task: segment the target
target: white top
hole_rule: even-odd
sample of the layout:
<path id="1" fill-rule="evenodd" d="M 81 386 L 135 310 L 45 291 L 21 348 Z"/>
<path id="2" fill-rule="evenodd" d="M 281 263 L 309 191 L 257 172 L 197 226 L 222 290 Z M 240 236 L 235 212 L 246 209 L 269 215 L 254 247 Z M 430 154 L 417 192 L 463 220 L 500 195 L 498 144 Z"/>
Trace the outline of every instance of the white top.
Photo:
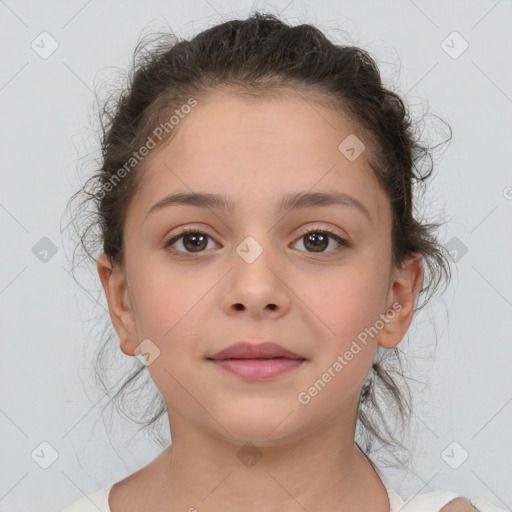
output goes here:
<path id="1" fill-rule="evenodd" d="M 380 478 L 388 493 L 390 505 L 390 512 L 437 512 L 444 506 L 455 498 L 462 495 L 455 492 L 442 490 L 416 495 L 404 502 L 400 497 L 391 487 L 379 469 L 370 461 Z M 111 512 L 108 501 L 110 491 L 114 484 L 114 482 L 93 493 L 85 496 L 66 508 L 61 512 Z M 470 500 L 471 504 L 481 512 L 507 512 L 503 509 L 497 508 L 495 505 L 486 499 L 477 497 Z"/>

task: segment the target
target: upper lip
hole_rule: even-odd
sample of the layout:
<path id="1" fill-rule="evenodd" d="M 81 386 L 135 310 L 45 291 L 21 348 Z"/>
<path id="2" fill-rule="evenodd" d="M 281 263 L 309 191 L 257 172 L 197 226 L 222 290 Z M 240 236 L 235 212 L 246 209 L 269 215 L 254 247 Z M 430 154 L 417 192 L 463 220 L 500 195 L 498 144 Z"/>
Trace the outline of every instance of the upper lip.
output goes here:
<path id="1" fill-rule="evenodd" d="M 291 359 L 305 359 L 304 357 L 283 347 L 278 344 L 272 342 L 252 343 L 246 341 L 242 341 L 233 344 L 209 357 L 208 359 L 244 359 L 267 358 L 279 358 L 279 357 Z"/>

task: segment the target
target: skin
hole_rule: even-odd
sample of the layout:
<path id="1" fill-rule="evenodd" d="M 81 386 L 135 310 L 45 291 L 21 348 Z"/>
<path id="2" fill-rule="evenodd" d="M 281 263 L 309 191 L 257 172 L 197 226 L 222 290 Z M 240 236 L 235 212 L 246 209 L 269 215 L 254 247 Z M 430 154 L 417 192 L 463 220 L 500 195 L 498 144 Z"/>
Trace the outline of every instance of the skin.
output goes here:
<path id="1" fill-rule="evenodd" d="M 439 512 L 479 512 L 479 510 L 471 504 L 470 500 L 464 497 L 458 497 L 451 501 L 442 508 Z"/>
<path id="2" fill-rule="evenodd" d="M 403 338 L 411 322 L 422 275 L 420 256 L 409 259 L 400 270 L 391 266 L 391 208 L 367 163 L 368 149 L 351 162 L 337 148 L 350 133 L 366 140 L 351 119 L 290 91 L 286 96 L 247 103 L 221 90 L 209 93 L 179 124 L 169 145 L 154 149 L 146 159 L 140 189 L 129 206 L 124 226 L 125 266 L 112 266 L 104 253 L 97 259 L 97 268 L 107 299 L 110 315 L 125 354 L 134 355 L 143 339 L 150 339 L 161 353 L 147 368 L 167 403 L 173 445 L 148 465 L 115 485 L 109 499 L 112 511 L 151 510 L 156 512 L 185 511 L 253 511 L 390 510 L 386 490 L 376 472 L 354 443 L 359 391 L 373 363 L 377 347 L 394 348 Z M 205 360 L 209 355 L 241 340 L 272 340 L 308 359 L 301 367 L 265 382 L 246 381 Z M 360 199 L 369 211 L 371 221 L 354 209 L 331 206 L 278 213 L 275 208 L 282 195 L 289 192 L 336 190 Z M 335 377 L 306 406 L 298 402 L 298 393 L 307 390 L 351 345 L 356 337 L 396 303 L 402 306 Z M 237 203 L 233 213 L 175 205 L 144 218 L 149 208 L 168 193 L 195 191 L 227 194 Z M 163 245 L 181 227 L 192 227 L 209 236 L 207 248 L 194 253 L 182 237 L 172 246 L 190 257 L 179 258 Z M 323 253 L 313 252 L 303 233 L 321 227 L 352 242 L 344 249 L 332 238 Z M 252 264 L 241 258 L 235 248 L 248 236 L 252 236 L 264 250 Z M 243 464 L 236 454 L 245 443 L 252 443 L 261 457 L 251 468 Z"/>

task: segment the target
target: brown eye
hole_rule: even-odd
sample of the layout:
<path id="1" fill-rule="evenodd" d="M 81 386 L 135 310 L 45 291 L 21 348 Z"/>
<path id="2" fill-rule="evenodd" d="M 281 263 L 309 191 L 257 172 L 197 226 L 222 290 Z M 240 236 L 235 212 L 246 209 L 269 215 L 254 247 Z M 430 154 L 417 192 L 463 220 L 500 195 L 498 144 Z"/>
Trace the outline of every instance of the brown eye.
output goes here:
<path id="1" fill-rule="evenodd" d="M 322 233 L 312 233 L 304 236 L 305 243 L 305 247 L 310 248 L 315 252 L 322 252 L 328 247 L 329 243 L 329 236 Z"/>
<path id="2" fill-rule="evenodd" d="M 206 247 L 207 248 L 209 236 L 199 231 L 191 229 L 188 229 L 171 238 L 165 245 L 166 248 L 180 241 L 184 249 L 184 251 L 173 248 L 171 250 L 172 252 L 187 253 L 196 253 L 203 252 Z"/>
<path id="3" fill-rule="evenodd" d="M 207 237 L 200 233 L 194 233 L 192 234 L 187 234 L 183 236 L 183 244 L 186 249 L 195 252 L 201 251 L 203 249 L 207 246 Z"/>
<path id="4" fill-rule="evenodd" d="M 319 253 L 337 253 L 340 246 L 348 247 L 349 245 L 347 241 L 334 233 L 329 231 L 314 229 L 302 235 L 299 241 L 303 241 L 304 246 L 308 252 Z M 332 239 L 339 245 L 332 250 L 326 251 L 326 250 L 330 245 L 330 239 Z"/>

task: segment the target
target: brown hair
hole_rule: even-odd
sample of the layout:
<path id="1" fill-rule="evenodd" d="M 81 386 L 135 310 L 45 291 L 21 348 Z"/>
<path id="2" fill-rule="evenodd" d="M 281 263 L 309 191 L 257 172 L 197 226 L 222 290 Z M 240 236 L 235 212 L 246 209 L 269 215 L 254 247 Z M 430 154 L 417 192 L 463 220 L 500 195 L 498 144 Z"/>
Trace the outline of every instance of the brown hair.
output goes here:
<path id="1" fill-rule="evenodd" d="M 100 119 L 103 134 L 101 144 L 102 153 L 101 166 L 69 201 L 83 198 L 78 208 L 88 218 L 86 227 L 78 226 L 79 242 L 75 249 L 83 249 L 86 256 L 95 261 L 94 251 L 102 249 L 114 263 L 123 263 L 123 227 L 127 209 L 137 189 L 139 171 L 144 161 L 136 165 L 111 187 L 112 179 L 161 123 L 192 98 L 200 98 L 214 88 L 225 87 L 249 99 L 292 89 L 316 101 L 321 100 L 335 110 L 354 119 L 364 134 L 371 166 L 380 185 L 389 198 L 393 214 L 392 233 L 392 261 L 399 268 L 407 257 L 418 253 L 423 256 L 424 276 L 419 296 L 425 296 L 424 304 L 415 306 L 415 312 L 425 305 L 445 277 L 448 282 L 451 276 L 450 264 L 434 234 L 439 224 L 418 222 L 413 215 L 413 183 L 423 183 L 433 173 L 432 149 L 420 143 L 414 132 L 414 126 L 402 99 L 383 85 L 378 67 L 370 55 L 360 47 L 335 45 L 316 27 L 306 24 L 291 27 L 273 15 L 254 12 L 247 19 L 224 22 L 202 32 L 190 40 L 177 40 L 169 34 L 158 37 L 153 49 L 145 54 L 142 43 L 137 44 L 128 83 L 118 95 L 105 102 Z M 371 452 L 374 440 L 386 445 L 403 446 L 393 433 L 398 431 L 388 424 L 391 408 L 398 412 L 403 425 L 407 423 L 411 412 L 410 391 L 404 379 L 400 385 L 395 379 L 403 377 L 400 349 L 396 348 L 386 350 L 379 347 L 378 356 L 361 389 L 357 434 L 363 438 L 365 453 Z M 154 386 L 145 414 L 140 415 L 140 405 L 131 396 L 132 387 L 145 375 L 149 382 L 138 386 L 143 391 L 151 388 L 144 364 L 134 358 L 132 371 L 113 395 L 103 379 L 107 366 L 105 357 L 114 333 L 107 318 L 105 331 L 111 330 L 95 361 L 96 381 L 124 415 L 125 394 L 134 407 L 126 416 L 142 425 L 141 430 L 155 425 L 167 411 L 165 399 Z M 170 129 L 160 143 L 168 142 L 173 133 Z M 421 164 L 426 163 L 426 172 L 420 173 Z M 166 442 L 165 437 L 156 436 L 162 445 Z M 92 212 L 86 208 L 92 202 Z"/>

